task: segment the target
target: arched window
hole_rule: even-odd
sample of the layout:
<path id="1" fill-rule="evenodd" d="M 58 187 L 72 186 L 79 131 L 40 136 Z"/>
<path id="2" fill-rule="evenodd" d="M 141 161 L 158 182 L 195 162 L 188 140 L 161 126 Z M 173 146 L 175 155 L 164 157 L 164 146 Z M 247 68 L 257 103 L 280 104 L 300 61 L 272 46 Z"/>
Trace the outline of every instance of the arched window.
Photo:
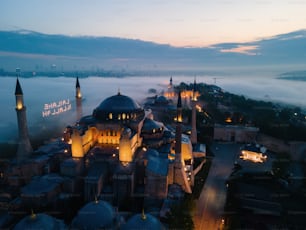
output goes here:
<path id="1" fill-rule="evenodd" d="M 125 120 L 126 116 L 126 114 L 124 112 L 122 115 L 122 119 Z"/>
<path id="2" fill-rule="evenodd" d="M 109 113 L 109 116 L 108 116 L 111 121 L 113 117 L 113 114 L 111 113 Z"/>

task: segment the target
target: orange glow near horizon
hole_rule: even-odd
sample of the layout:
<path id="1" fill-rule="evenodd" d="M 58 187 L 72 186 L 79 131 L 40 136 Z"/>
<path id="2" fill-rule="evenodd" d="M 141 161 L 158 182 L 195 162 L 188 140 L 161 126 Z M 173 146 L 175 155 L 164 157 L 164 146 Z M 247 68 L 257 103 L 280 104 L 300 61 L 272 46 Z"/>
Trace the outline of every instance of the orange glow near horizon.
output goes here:
<path id="1" fill-rule="evenodd" d="M 250 45 L 252 46 L 240 46 L 233 48 L 225 49 L 221 49 L 220 52 L 225 53 L 239 53 L 249 55 L 259 55 L 256 52 L 256 51 L 258 48 L 258 46 Z"/>

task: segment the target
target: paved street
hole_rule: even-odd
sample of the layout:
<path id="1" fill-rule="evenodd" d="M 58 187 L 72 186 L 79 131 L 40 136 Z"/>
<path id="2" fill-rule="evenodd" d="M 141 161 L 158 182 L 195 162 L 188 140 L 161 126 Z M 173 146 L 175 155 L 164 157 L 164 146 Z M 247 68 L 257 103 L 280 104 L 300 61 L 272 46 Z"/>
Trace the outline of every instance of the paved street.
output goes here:
<path id="1" fill-rule="evenodd" d="M 200 230 L 204 229 L 207 230 L 209 229 L 214 230 L 220 229 L 222 226 L 222 216 L 226 199 L 226 187 L 225 182 L 231 172 L 235 158 L 241 145 L 235 144 L 223 143 L 219 144 L 215 143 L 212 147 L 212 150 L 215 155 L 212 160 L 212 164 L 206 182 L 199 198 L 196 205 L 196 210 L 194 215 L 194 219 L 195 229 Z"/>

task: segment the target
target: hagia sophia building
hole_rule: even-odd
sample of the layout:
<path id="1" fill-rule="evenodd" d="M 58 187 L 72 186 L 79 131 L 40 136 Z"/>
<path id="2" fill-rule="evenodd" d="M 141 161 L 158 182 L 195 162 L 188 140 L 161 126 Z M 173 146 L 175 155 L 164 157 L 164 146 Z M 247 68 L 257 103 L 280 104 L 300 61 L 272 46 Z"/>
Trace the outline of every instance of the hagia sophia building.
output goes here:
<path id="1" fill-rule="evenodd" d="M 169 201 L 182 199 L 185 193 L 192 193 L 194 182 L 194 173 L 193 164 L 195 153 L 192 148 L 196 145 L 196 112 L 192 111 L 192 133 L 190 137 L 182 133 L 182 105 L 181 92 L 177 93 L 177 108 L 174 116 L 176 121 L 175 128 L 155 120 L 151 108 L 143 109 L 136 101 L 120 92 L 103 100 L 93 111 L 91 115 L 82 116 L 82 97 L 79 79 L 76 79 L 76 105 L 77 121 L 75 125 L 67 126 L 61 139 L 41 147 L 33 151 L 29 140 L 23 94 L 19 80 L 17 77 L 15 94 L 16 98 L 16 108 L 19 131 L 19 141 L 16 161 L 9 168 L 6 173 L 7 184 L 20 192 L 18 196 L 21 207 L 39 212 L 43 210 L 56 210 L 59 214 L 58 219 L 71 219 L 70 227 L 78 229 L 94 229 L 98 228 L 117 229 L 132 229 L 127 227 L 144 224 L 150 229 L 164 229 L 159 220 L 170 208 Z M 49 221 L 60 221 L 54 217 L 46 218 L 43 213 L 33 214 L 25 217 L 35 222 L 40 217 Z M 81 205 L 76 214 L 70 207 L 73 203 Z M 195 110 L 195 103 L 191 103 L 192 109 Z M 190 101 L 197 101 L 195 96 Z M 195 88 L 192 95 L 196 95 Z"/>

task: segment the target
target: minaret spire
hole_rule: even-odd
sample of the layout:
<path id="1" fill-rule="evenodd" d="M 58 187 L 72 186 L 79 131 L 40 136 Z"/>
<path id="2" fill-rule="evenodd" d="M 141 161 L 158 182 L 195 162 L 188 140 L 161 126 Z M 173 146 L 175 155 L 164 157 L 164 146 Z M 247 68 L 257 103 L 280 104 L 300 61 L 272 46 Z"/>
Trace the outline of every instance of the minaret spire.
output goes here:
<path id="1" fill-rule="evenodd" d="M 181 96 L 181 92 L 179 91 L 178 93 L 177 110 L 176 124 L 175 141 L 175 152 L 174 171 L 174 175 L 173 182 L 181 186 L 183 190 L 187 193 L 192 193 L 191 187 L 184 169 L 185 167 L 185 163 L 183 158 L 182 157 L 181 149 L 182 141 L 182 107 Z"/>
<path id="2" fill-rule="evenodd" d="M 197 101 L 196 94 L 196 78 L 194 78 L 194 81 L 192 93 L 192 99 L 193 101 Z"/>
<path id="3" fill-rule="evenodd" d="M 26 115 L 26 108 L 24 104 L 23 97 L 23 93 L 19 80 L 20 69 L 16 69 L 17 75 L 16 86 L 15 91 L 16 105 L 16 109 L 18 128 L 19 136 L 18 141 L 17 156 L 17 160 L 19 163 L 23 161 L 28 157 L 29 157 L 31 153 L 33 150 L 30 141 L 28 131 Z"/>
<path id="4" fill-rule="evenodd" d="M 192 110 L 192 127 L 190 139 L 192 144 L 196 144 L 197 142 L 197 136 L 196 119 L 196 100 L 197 102 L 196 93 L 196 79 L 194 79 L 193 89 L 191 102 Z"/>
<path id="5" fill-rule="evenodd" d="M 77 75 L 76 82 L 76 105 L 77 121 L 79 121 L 81 119 L 82 115 L 82 98 L 81 89 L 78 76 Z"/>
<path id="6" fill-rule="evenodd" d="M 76 98 L 82 98 L 81 90 L 78 76 L 76 79 Z"/>
<path id="7" fill-rule="evenodd" d="M 181 92 L 179 91 L 178 95 L 177 108 L 177 112 L 176 123 L 177 121 L 176 128 L 175 145 L 175 153 L 176 155 L 175 160 L 177 161 L 181 161 L 181 143 L 182 129 L 181 125 L 182 121 L 182 107 L 181 96 Z"/>

